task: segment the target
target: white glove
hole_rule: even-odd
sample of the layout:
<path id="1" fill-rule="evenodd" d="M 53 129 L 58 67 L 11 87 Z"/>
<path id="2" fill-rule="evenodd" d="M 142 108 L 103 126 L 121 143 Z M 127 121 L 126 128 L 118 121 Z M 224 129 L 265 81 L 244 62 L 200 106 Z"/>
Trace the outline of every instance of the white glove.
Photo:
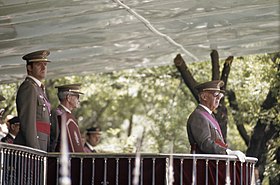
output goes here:
<path id="1" fill-rule="evenodd" d="M 233 150 L 227 149 L 226 152 L 228 155 L 233 155 L 237 156 L 240 161 L 241 162 L 245 162 L 246 155 L 242 152 L 238 150 Z"/>

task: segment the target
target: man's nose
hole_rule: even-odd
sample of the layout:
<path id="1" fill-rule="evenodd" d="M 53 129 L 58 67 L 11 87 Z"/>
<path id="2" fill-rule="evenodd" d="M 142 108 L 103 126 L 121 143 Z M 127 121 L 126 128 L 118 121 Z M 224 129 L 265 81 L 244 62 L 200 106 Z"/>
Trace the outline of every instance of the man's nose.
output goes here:
<path id="1" fill-rule="evenodd" d="M 41 62 L 41 67 L 42 69 L 46 69 L 47 67 L 47 63 L 43 62 L 42 64 Z"/>

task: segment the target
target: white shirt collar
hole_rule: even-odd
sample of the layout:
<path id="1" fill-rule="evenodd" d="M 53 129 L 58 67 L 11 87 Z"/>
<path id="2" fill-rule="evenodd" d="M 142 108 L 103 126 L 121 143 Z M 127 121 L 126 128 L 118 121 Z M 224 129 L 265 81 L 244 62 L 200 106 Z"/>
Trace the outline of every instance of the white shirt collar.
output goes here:
<path id="1" fill-rule="evenodd" d="M 71 113 L 71 111 L 66 107 L 64 105 L 60 104 L 60 106 L 64 109 L 65 109 L 66 112 Z"/>
<path id="2" fill-rule="evenodd" d="M 35 81 L 36 85 L 37 84 L 40 88 L 42 83 L 41 82 L 41 81 L 30 75 L 27 75 L 27 77 L 28 77 Z"/>
<path id="3" fill-rule="evenodd" d="M 204 106 L 206 105 L 198 104 L 205 109 L 211 116 L 212 112 L 208 107 Z"/>
<path id="4" fill-rule="evenodd" d="M 92 152 L 94 149 L 94 147 L 88 142 L 86 142 L 87 145 L 90 149 Z"/>
<path id="5" fill-rule="evenodd" d="M 16 137 L 16 136 L 10 133 L 9 134 L 14 140 Z"/>

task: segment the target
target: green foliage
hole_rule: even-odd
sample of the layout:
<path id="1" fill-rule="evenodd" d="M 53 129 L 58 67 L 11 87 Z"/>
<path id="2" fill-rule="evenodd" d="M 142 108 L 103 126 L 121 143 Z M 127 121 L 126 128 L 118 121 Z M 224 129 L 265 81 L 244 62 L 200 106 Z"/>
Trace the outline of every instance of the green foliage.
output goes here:
<path id="1" fill-rule="evenodd" d="M 0 90 L 1 94 L 5 97 L 6 100 L 2 102 L 1 101 L 1 106 L 0 108 L 5 108 L 5 112 L 3 117 L 6 117 L 8 115 L 15 115 L 17 114 L 16 109 L 15 99 L 17 90 L 19 86 L 19 83 L 12 83 L 10 84 L 4 84 L 0 85 Z"/>
<path id="2" fill-rule="evenodd" d="M 266 167 L 264 175 L 268 178 L 266 179 L 273 183 L 274 184 L 279 184 L 280 180 L 279 171 L 280 173 L 280 165 L 276 163 L 275 152 L 278 147 L 280 147 L 280 138 L 279 138 L 274 141 L 272 141 L 269 143 L 267 157 L 267 161 L 268 165 Z"/>
<path id="3" fill-rule="evenodd" d="M 273 64 L 270 59 L 267 55 L 261 56 L 252 56 L 237 58 L 233 63 L 227 89 L 232 89 L 235 91 L 239 104 L 239 117 L 242 118 L 241 123 L 236 124 L 247 124 L 251 126 L 254 126 L 259 118 L 260 114 L 260 109 L 262 104 L 266 97 L 269 90 L 270 86 L 271 79 L 275 78 L 273 71 L 274 71 Z"/>
<path id="4" fill-rule="evenodd" d="M 81 107 L 77 112 L 82 130 L 86 127 L 95 124 L 100 124 L 103 130 L 108 130 L 103 137 L 111 136 L 118 142 L 113 142 L 118 145 L 117 149 L 124 152 L 135 151 L 135 143 L 137 138 L 141 136 L 141 132 L 146 131 L 143 136 L 142 149 L 143 152 L 170 152 L 168 147 L 170 143 L 176 141 L 181 144 L 175 144 L 174 149 L 183 152 L 187 152 L 187 141 L 185 129 L 186 116 L 182 119 L 180 116 L 184 113 L 186 109 L 180 106 L 186 106 L 185 97 L 178 89 L 182 85 L 180 79 L 176 79 L 178 76 L 176 69 L 173 67 L 165 67 L 161 68 L 157 68 L 134 70 L 129 70 L 107 74 L 99 74 L 88 77 L 83 81 L 83 85 L 86 89 L 87 99 L 82 102 Z M 103 139 L 103 143 L 109 143 L 107 139 Z M 177 93 L 181 93 L 180 98 L 177 98 Z M 183 97 L 184 101 L 180 101 Z"/>

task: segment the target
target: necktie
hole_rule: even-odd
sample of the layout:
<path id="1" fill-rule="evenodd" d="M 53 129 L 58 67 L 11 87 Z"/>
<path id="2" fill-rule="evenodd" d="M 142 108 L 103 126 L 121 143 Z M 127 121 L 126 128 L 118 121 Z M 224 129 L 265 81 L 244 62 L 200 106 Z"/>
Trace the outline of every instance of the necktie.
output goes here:
<path id="1" fill-rule="evenodd" d="M 43 84 L 40 85 L 42 86 L 40 86 L 44 93 L 45 95 L 45 88 Z"/>

